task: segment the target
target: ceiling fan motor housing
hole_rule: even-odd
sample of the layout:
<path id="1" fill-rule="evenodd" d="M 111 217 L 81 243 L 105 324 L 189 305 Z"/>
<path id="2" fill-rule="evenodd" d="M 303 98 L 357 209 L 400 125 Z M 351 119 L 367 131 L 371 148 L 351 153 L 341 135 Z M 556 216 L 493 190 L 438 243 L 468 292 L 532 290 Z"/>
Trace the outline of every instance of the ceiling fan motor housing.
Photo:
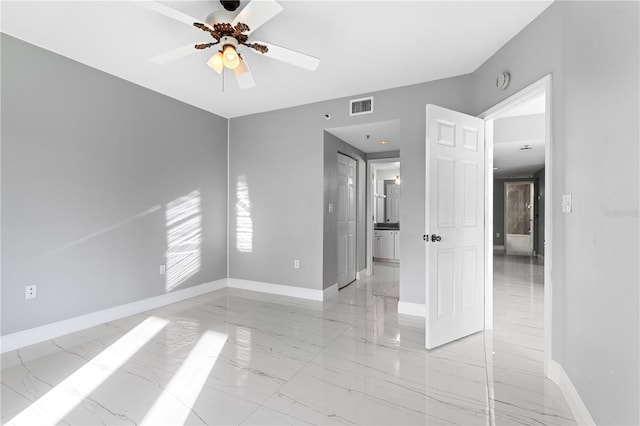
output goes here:
<path id="1" fill-rule="evenodd" d="M 237 10 L 240 5 L 240 1 L 238 0 L 220 0 L 221 5 L 228 11 L 234 12 L 233 11 Z"/>

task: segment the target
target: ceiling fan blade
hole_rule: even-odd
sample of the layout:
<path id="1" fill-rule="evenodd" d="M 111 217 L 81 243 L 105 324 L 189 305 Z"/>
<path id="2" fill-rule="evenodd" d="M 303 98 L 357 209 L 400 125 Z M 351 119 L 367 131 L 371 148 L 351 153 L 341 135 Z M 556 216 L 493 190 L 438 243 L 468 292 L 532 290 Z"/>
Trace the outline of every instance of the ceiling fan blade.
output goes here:
<path id="1" fill-rule="evenodd" d="M 274 0 L 256 0 L 249 2 L 235 18 L 232 23 L 233 27 L 239 22 L 249 25 L 250 30 L 246 33 L 249 34 L 257 29 L 282 11 L 283 7 Z"/>
<path id="2" fill-rule="evenodd" d="M 168 51 L 152 57 L 148 59 L 150 62 L 158 64 L 164 64 L 176 60 L 194 53 L 198 51 L 194 46 L 194 43 L 174 49 Z"/>
<path id="3" fill-rule="evenodd" d="M 233 70 L 239 87 L 242 89 L 246 89 L 251 88 L 257 86 L 246 61 L 247 60 L 243 58 L 240 62 L 239 66 Z"/>
<path id="4" fill-rule="evenodd" d="M 314 71 L 318 68 L 320 61 L 318 58 L 308 55 L 286 48 L 278 46 L 273 44 L 260 41 L 253 42 L 267 46 L 268 50 L 264 55 L 265 56 L 285 62 L 290 64 L 310 71 Z"/>
<path id="5" fill-rule="evenodd" d="M 176 9 L 174 9 L 156 1 L 141 1 L 135 3 L 139 4 L 139 5 L 153 11 L 190 26 L 197 22 L 201 22 L 201 20 L 195 18 Z M 203 24 L 212 30 L 214 29 L 207 24 Z"/>

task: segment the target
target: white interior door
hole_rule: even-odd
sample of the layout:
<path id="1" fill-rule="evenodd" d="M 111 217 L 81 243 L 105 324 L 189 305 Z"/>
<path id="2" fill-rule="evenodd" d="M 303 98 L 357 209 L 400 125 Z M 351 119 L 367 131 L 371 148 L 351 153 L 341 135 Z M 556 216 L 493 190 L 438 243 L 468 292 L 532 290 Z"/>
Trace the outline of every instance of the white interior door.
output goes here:
<path id="1" fill-rule="evenodd" d="M 386 222 L 393 223 L 399 222 L 399 206 L 400 190 L 399 185 L 394 183 L 390 184 L 386 184 Z"/>
<path id="2" fill-rule="evenodd" d="M 342 154 L 338 154 L 338 191 L 337 214 L 338 225 L 337 230 L 337 245 L 338 285 L 340 289 L 356 279 L 356 165 L 356 160 Z"/>
<path id="3" fill-rule="evenodd" d="M 426 116 L 426 163 L 428 168 L 426 175 L 426 230 L 427 234 L 426 251 L 426 348 L 430 349 L 482 330 L 484 325 L 484 121 L 480 119 L 433 105 L 427 105 Z"/>

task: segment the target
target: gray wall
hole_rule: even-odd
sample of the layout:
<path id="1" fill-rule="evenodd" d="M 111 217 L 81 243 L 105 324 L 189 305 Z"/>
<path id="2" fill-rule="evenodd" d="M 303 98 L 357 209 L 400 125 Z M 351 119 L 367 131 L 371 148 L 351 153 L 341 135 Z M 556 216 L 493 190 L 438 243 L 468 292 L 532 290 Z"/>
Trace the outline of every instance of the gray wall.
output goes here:
<path id="1" fill-rule="evenodd" d="M 229 162 L 231 193 L 230 204 L 230 277 L 240 278 L 320 289 L 324 287 L 323 277 L 324 231 L 319 225 L 324 223 L 324 187 L 329 184 L 324 181 L 324 129 L 329 128 L 400 119 L 401 123 L 402 204 L 400 210 L 403 235 L 401 242 L 400 300 L 424 304 L 424 257 L 425 163 L 425 107 L 428 102 L 461 111 L 469 111 L 473 95 L 470 75 L 345 98 L 236 118 L 230 120 L 230 145 Z M 234 207 L 238 199 L 233 190 L 234 182 L 242 176 L 247 176 L 251 193 L 252 214 L 254 218 L 254 249 L 252 253 L 239 252 L 234 242 Z M 348 116 L 348 100 L 369 95 L 375 96 L 375 111 L 371 114 L 353 117 Z M 301 259 L 300 270 L 293 270 L 293 258 Z M 332 118 L 329 126 L 323 116 L 328 112 Z"/>
<path id="2" fill-rule="evenodd" d="M 226 277 L 226 161 L 227 129 L 226 120 L 2 34 L 1 38 L 2 58 L 2 129 L 1 187 L 2 197 L 2 335 L 165 293 L 165 277 L 159 275 L 159 265 L 165 263 L 168 241 L 165 215 L 168 203 L 196 191 L 200 192 L 201 239 L 201 265 L 198 271 L 176 289 Z M 37 299 L 25 300 L 25 285 L 38 285 Z"/>
<path id="3" fill-rule="evenodd" d="M 399 149 L 394 151 L 377 152 L 371 153 L 367 153 L 366 156 L 366 160 L 382 159 L 393 158 L 398 158 L 400 157 L 400 153 Z"/>
<path id="4" fill-rule="evenodd" d="M 639 248 L 639 128 L 639 2 L 555 2 L 537 19 L 501 49 L 473 74 L 476 97 L 475 113 L 479 113 L 549 73 L 553 73 L 552 119 L 553 251 L 552 255 L 553 307 L 553 359 L 564 367 L 597 424 L 640 424 L 639 402 L 640 353 L 639 346 L 640 326 L 638 310 L 640 276 L 638 266 Z M 505 92 L 495 89 L 495 78 L 501 71 L 510 71 L 513 83 Z M 561 213 L 562 193 L 573 193 L 574 211 L 568 214 Z"/>
<path id="5" fill-rule="evenodd" d="M 337 221 L 336 210 L 332 213 L 328 213 L 328 206 L 330 202 L 336 207 L 338 199 L 338 183 L 337 154 L 341 153 L 349 156 L 357 161 L 357 214 L 356 271 L 360 271 L 366 268 L 366 167 L 365 154 L 361 151 L 333 135 L 325 130 L 324 135 L 324 178 L 323 257 L 323 289 L 337 283 Z"/>

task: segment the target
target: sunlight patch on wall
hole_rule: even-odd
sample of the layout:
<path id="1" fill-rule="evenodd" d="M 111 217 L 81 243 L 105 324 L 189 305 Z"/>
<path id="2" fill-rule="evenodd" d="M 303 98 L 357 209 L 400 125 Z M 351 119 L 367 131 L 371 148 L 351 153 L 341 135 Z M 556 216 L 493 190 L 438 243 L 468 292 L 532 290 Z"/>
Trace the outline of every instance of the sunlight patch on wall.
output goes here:
<path id="1" fill-rule="evenodd" d="M 253 228 L 251 216 L 251 209 L 248 185 L 245 176 L 240 176 L 238 179 L 236 191 L 236 247 L 238 251 L 246 253 L 251 253 L 253 248 Z"/>
<path id="2" fill-rule="evenodd" d="M 76 371 L 12 419 L 10 423 L 16 425 L 54 425 L 58 423 L 115 372 L 143 346 L 148 342 L 168 324 L 168 320 L 155 317 L 149 317 L 94 358 Z"/>
<path id="3" fill-rule="evenodd" d="M 161 424 L 174 425 L 181 425 L 185 423 L 191 411 L 227 340 L 227 335 L 207 330 L 200 338 L 185 360 L 145 416 L 142 422 L 143 425 L 157 425 Z"/>
<path id="4" fill-rule="evenodd" d="M 200 270 L 201 266 L 202 220 L 200 191 L 196 190 L 185 196 L 178 198 L 167 204 L 166 213 L 167 241 L 166 264 L 166 291 L 168 292 L 184 282 Z"/>

